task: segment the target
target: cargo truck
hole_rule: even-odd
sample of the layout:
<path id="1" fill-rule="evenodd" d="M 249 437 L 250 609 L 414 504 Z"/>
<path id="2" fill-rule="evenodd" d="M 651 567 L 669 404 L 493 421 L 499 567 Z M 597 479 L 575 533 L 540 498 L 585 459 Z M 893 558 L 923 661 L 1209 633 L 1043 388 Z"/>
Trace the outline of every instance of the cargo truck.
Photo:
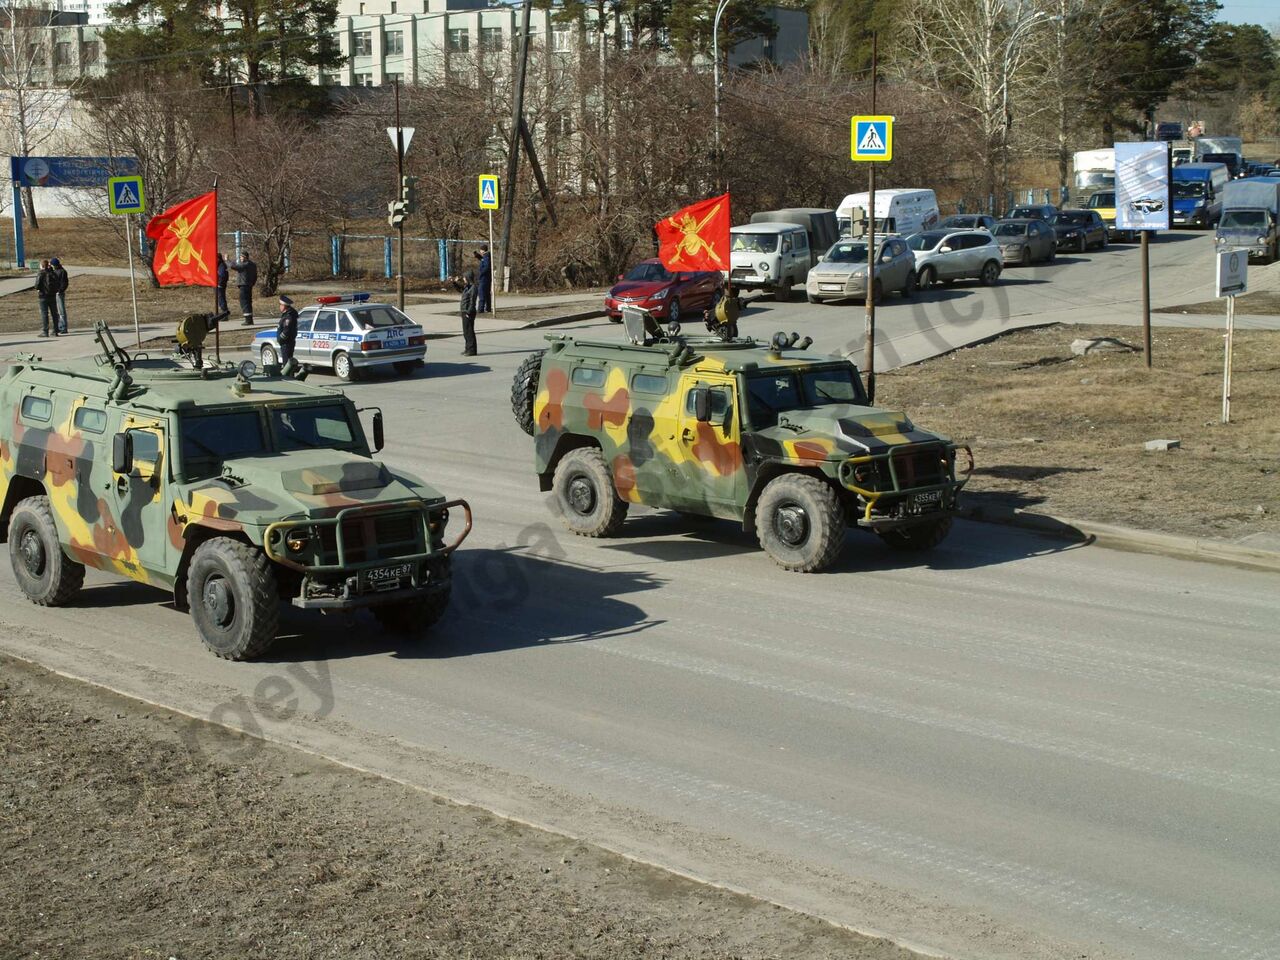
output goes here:
<path id="1" fill-rule="evenodd" d="M 1280 178 L 1260 177 L 1240 180 L 1227 184 L 1223 192 L 1222 214 L 1216 233 L 1217 248 L 1221 251 L 1237 250 L 1246 251 L 1250 259 L 1259 259 L 1266 263 L 1274 263 L 1280 255 L 1280 241 L 1277 224 L 1280 217 Z"/>
<path id="2" fill-rule="evenodd" d="M 1071 207 L 1090 207 L 1089 198 L 1096 193 L 1114 191 L 1115 187 L 1115 148 L 1105 148 L 1075 152 L 1073 159 L 1073 177 L 1070 195 Z"/>

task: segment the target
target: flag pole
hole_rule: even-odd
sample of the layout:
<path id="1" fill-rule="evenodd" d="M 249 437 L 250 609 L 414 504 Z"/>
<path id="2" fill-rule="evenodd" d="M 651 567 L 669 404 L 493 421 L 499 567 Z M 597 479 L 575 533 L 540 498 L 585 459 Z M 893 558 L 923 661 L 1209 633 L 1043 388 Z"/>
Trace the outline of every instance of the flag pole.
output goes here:
<path id="1" fill-rule="evenodd" d="M 216 174 L 213 181 L 214 203 L 214 229 L 215 263 L 218 252 L 218 233 L 217 229 L 218 217 L 218 179 Z M 221 366 L 220 345 L 220 321 L 214 324 L 215 344 L 215 363 Z M 215 316 L 218 312 L 217 307 L 218 284 L 217 269 L 215 265 Z M 232 106 L 232 122 L 234 131 L 234 106 Z"/>

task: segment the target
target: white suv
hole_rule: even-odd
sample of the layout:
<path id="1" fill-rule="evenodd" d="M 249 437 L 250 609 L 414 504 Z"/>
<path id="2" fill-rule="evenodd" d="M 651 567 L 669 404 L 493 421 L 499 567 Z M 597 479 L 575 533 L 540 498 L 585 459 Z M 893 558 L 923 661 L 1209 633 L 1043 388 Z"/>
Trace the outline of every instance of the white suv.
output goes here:
<path id="1" fill-rule="evenodd" d="M 919 289 L 924 290 L 939 282 L 949 282 L 961 279 L 979 279 L 983 285 L 994 285 L 999 279 L 1002 268 L 1002 252 L 991 234 L 981 230 L 961 230 L 957 231 L 931 230 L 915 234 L 907 239 L 907 244 L 914 255 Z"/>

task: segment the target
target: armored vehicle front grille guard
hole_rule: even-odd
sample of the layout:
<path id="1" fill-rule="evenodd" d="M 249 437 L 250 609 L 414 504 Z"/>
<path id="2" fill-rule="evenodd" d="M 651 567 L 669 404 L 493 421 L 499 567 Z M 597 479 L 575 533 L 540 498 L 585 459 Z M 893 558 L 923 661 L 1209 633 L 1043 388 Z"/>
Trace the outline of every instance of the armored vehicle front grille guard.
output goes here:
<path id="1" fill-rule="evenodd" d="M 839 478 L 845 487 L 863 497 L 866 502 L 863 519 L 869 521 L 878 501 L 884 497 L 912 496 L 937 491 L 957 491 L 966 483 L 973 471 L 973 458 L 969 446 L 938 443 L 895 446 L 883 453 L 861 455 L 849 458 L 839 465 Z M 962 450 L 967 460 L 963 477 L 957 479 L 955 473 L 957 454 Z"/>
<path id="2" fill-rule="evenodd" d="M 451 554 L 463 541 L 472 529 L 471 509 L 465 500 L 457 499 L 441 504 L 418 501 L 345 508 L 332 518 L 322 519 L 301 518 L 277 522 L 268 526 L 264 535 L 264 549 L 270 559 L 286 567 L 309 574 L 349 572 L 393 561 L 413 561 Z M 447 521 L 449 509 L 457 507 L 465 512 L 465 526 L 453 542 L 439 548 L 430 547 Z M 311 562 L 292 557 L 289 542 L 293 537 L 304 544 L 297 554 Z"/>

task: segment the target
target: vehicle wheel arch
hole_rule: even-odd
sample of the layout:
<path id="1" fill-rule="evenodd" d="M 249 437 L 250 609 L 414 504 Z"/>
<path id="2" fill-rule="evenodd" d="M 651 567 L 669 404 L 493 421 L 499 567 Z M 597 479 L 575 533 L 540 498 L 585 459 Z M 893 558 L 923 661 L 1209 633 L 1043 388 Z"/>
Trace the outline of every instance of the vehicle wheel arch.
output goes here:
<path id="1" fill-rule="evenodd" d="M 818 478 L 834 489 L 843 504 L 848 493 L 842 487 L 816 467 L 805 467 L 790 463 L 773 461 L 761 465 L 753 479 L 744 509 L 742 524 L 745 532 L 754 532 L 756 506 L 763 491 L 771 481 L 784 474 L 800 474 Z"/>
<path id="2" fill-rule="evenodd" d="M 189 612 L 189 601 L 187 591 L 187 575 L 191 559 L 197 549 L 208 540 L 221 537 L 242 542 L 252 547 L 259 548 L 242 530 L 221 529 L 199 523 L 187 525 L 183 533 L 184 542 L 181 556 L 176 571 L 173 590 L 175 608 L 183 612 Z"/>
<path id="3" fill-rule="evenodd" d="M 8 525 L 11 514 L 19 502 L 28 498 L 47 495 L 47 491 L 41 482 L 22 475 L 15 475 L 10 481 L 3 504 L 0 507 L 0 543 L 7 543 Z"/>
<path id="4" fill-rule="evenodd" d="M 603 449 L 598 439 L 589 435 L 570 433 L 564 433 L 558 439 L 556 445 L 548 461 L 545 472 L 539 474 L 539 488 L 541 492 L 548 492 L 552 490 L 552 485 L 556 469 L 563 457 L 572 450 L 586 447 L 590 448 Z"/>

